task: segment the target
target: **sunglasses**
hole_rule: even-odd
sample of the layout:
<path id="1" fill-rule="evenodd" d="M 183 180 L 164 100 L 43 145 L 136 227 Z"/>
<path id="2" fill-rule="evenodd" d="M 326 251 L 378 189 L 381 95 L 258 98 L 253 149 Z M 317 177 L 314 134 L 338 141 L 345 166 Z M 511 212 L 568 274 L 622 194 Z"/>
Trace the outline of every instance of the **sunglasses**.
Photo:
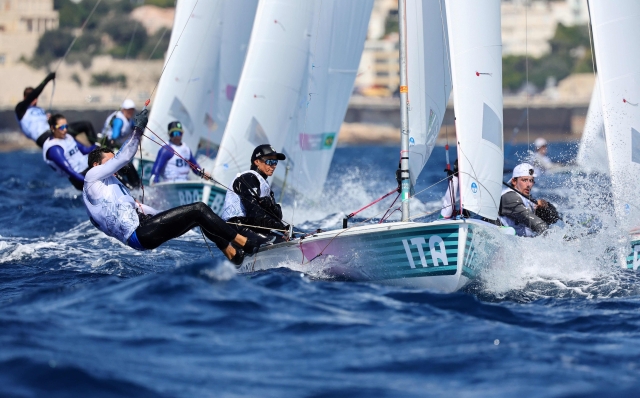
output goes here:
<path id="1" fill-rule="evenodd" d="M 177 131 L 173 131 L 170 133 L 170 137 L 174 137 L 181 136 L 183 135 L 182 131 L 179 131 L 175 130 Z"/>
<path id="2" fill-rule="evenodd" d="M 56 128 L 60 130 L 67 130 L 68 126 L 68 124 L 63 124 L 65 125 L 63 125 L 58 126 L 57 124 Z"/>
<path id="3" fill-rule="evenodd" d="M 263 160 L 266 165 L 271 166 L 277 166 L 278 162 L 278 160 L 274 159 L 266 159 L 268 160 Z"/>

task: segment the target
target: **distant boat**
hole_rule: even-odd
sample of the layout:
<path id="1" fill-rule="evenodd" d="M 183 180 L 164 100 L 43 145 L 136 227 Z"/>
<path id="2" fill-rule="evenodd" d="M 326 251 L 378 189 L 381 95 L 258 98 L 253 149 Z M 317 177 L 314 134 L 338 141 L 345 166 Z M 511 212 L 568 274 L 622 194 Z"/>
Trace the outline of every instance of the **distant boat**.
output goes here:
<path id="1" fill-rule="evenodd" d="M 640 198 L 637 190 L 640 173 L 640 52 L 638 46 L 640 42 L 640 3 L 636 0 L 618 0 L 614 2 L 602 0 L 589 1 L 597 66 L 607 150 L 615 213 L 620 227 L 630 232 L 631 250 L 627 246 L 622 254 L 621 266 L 635 270 L 640 266 Z"/>
<path id="2" fill-rule="evenodd" d="M 358 281 L 371 281 L 451 292 L 462 288 L 490 263 L 497 247 L 492 235 L 506 230 L 477 219 L 444 220 L 426 223 L 410 221 L 409 206 L 411 188 L 427 160 L 442 122 L 453 79 L 454 103 L 457 119 L 457 142 L 460 176 L 460 196 L 464 208 L 488 219 L 496 220 L 502 187 L 503 153 L 502 130 L 502 81 L 500 11 L 500 0 L 473 2 L 446 1 L 446 12 L 439 0 L 399 0 L 400 32 L 401 107 L 403 112 L 402 153 L 402 170 L 409 170 L 409 178 L 402 183 L 403 221 L 350 227 L 345 229 L 317 233 L 301 239 L 262 248 L 255 256 L 246 258 L 239 272 L 248 272 L 279 267 L 283 264 L 296 264 L 296 270 L 310 269 L 326 260 L 322 273 L 328 278 Z M 336 0 L 332 6 L 339 7 L 342 2 Z M 447 50 L 447 41 L 450 47 L 450 58 Z"/>
<path id="3" fill-rule="evenodd" d="M 179 120 L 184 126 L 183 141 L 193 152 L 198 162 L 206 171 L 211 172 L 228 118 L 242 69 L 257 7 L 258 0 L 178 0 L 173 29 L 166 57 L 165 66 L 152 107 L 148 127 L 165 141 L 169 141 L 167 126 L 171 121 Z M 221 211 L 226 191 L 224 187 L 202 180 L 191 173 L 189 181 L 175 182 L 160 182 L 147 189 L 152 204 L 162 209 L 199 201 L 206 203 L 216 212 Z M 160 140 L 147 130 L 146 135 L 152 139 L 142 139 L 142 158 L 143 182 L 147 185 L 155 158 L 159 149 Z"/>

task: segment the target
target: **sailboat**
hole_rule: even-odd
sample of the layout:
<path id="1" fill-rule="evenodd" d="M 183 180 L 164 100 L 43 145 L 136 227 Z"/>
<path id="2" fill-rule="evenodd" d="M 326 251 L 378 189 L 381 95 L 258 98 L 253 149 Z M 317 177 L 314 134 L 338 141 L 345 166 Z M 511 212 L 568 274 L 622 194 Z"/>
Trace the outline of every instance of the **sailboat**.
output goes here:
<path id="1" fill-rule="evenodd" d="M 604 124 L 602 113 L 602 104 L 600 98 L 600 86 L 596 77 L 583 132 L 575 162 L 581 171 L 588 172 L 608 173 L 608 162 L 605 139 Z"/>
<path id="2" fill-rule="evenodd" d="M 489 220 L 497 220 L 501 192 L 503 163 L 501 34 L 500 29 L 500 0 L 477 2 L 447 1 L 444 9 L 439 0 L 399 0 L 402 139 L 401 143 L 402 197 L 402 221 L 379 224 L 357 225 L 339 230 L 315 233 L 304 238 L 261 248 L 257 254 L 246 258 L 238 271 L 252 272 L 286 265 L 302 271 L 321 265 L 323 277 L 354 281 L 375 281 L 381 283 L 427 288 L 444 292 L 456 291 L 475 278 L 479 271 L 490 264 L 497 247 L 495 236 L 504 230 L 483 220 L 465 218 L 425 222 L 413 221 L 409 213 L 412 188 L 433 147 L 433 142 L 441 124 L 450 90 L 449 74 L 452 80 L 457 121 L 457 142 L 461 204 L 466 209 Z"/>
<path id="3" fill-rule="evenodd" d="M 153 132 L 168 143 L 167 125 L 173 121 L 180 121 L 184 128 L 183 142 L 192 150 L 198 162 L 206 171 L 210 171 L 223 135 L 242 69 L 257 7 L 258 0 L 211 0 L 206 2 L 195 0 L 178 0 L 174 24 L 163 72 L 150 116 L 149 127 L 153 133 L 146 132 L 150 139 L 144 139 L 142 145 L 142 161 L 137 165 L 147 185 L 155 158 L 162 142 Z M 193 175 L 193 180 L 174 182 L 170 181 L 157 183 L 148 189 L 151 204 L 161 209 L 201 201 L 208 204 L 216 213 L 222 209 L 226 189 L 218 184 L 202 180 Z"/>
<path id="4" fill-rule="evenodd" d="M 637 22 L 640 14 L 640 2 L 633 0 L 619 0 L 614 3 L 602 0 L 591 0 L 589 4 L 598 74 L 610 175 L 616 217 L 620 227 L 630 233 L 631 250 L 626 246 L 621 262 L 622 267 L 636 270 L 640 265 L 640 197 L 637 191 L 637 183 L 640 172 L 640 52 L 633 50 L 640 41 L 640 26 Z"/>

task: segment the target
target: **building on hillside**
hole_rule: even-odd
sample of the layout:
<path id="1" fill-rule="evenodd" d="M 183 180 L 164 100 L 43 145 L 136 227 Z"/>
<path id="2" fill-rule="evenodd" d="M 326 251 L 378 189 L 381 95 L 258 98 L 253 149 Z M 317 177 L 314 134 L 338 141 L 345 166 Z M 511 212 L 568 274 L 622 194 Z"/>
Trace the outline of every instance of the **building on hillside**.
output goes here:
<path id="1" fill-rule="evenodd" d="M 587 24 L 589 19 L 587 4 L 587 0 L 501 0 L 501 22 L 503 49 L 503 55 L 523 55 L 527 54 L 533 57 L 539 57 L 551 51 L 549 40 L 554 36 L 557 25 L 561 23 L 566 26 L 570 26 Z"/>
<path id="2" fill-rule="evenodd" d="M 57 28 L 59 23 L 58 11 L 54 11 L 54 0 L 0 0 L 0 66 L 16 64 L 22 57 L 30 58 L 36 49 L 39 39 L 45 31 Z"/>

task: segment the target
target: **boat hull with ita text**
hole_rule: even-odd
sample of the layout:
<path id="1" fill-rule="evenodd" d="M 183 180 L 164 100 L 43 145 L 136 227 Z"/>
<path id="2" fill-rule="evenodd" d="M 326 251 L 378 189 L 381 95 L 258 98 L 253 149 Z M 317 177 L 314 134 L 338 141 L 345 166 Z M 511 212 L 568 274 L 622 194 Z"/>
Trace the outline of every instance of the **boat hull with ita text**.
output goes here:
<path id="1" fill-rule="evenodd" d="M 239 269 L 241 273 L 284 267 L 307 273 L 312 276 L 321 279 L 352 281 L 371 281 L 379 283 L 421 288 L 444 292 L 455 292 L 476 278 L 482 270 L 490 265 L 500 246 L 497 238 L 501 233 L 501 228 L 479 220 L 442 220 L 428 223 L 398 222 L 351 227 L 347 229 L 317 233 L 302 239 L 261 248 L 257 254 L 247 258 Z"/>

